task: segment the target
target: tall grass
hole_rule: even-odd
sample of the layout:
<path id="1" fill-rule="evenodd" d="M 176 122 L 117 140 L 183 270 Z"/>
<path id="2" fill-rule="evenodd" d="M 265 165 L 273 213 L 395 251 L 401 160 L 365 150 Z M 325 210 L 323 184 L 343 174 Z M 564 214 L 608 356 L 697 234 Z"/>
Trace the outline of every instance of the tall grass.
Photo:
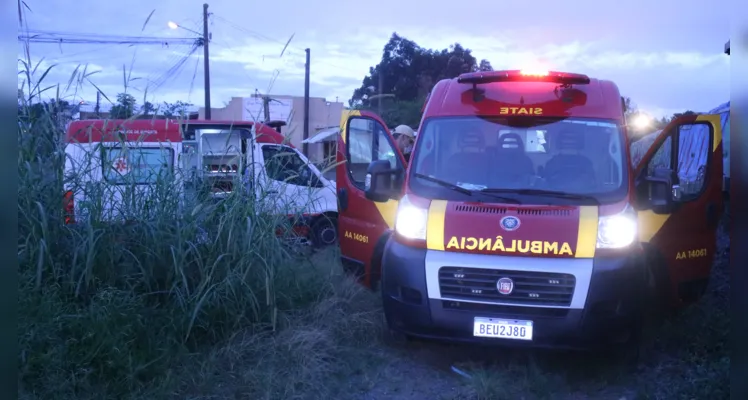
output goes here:
<path id="1" fill-rule="evenodd" d="M 243 195 L 241 189 L 219 202 L 204 198 L 186 202 L 179 177 L 160 177 L 151 191 L 139 191 L 132 182 L 117 187 L 121 191 L 129 191 L 139 199 L 130 204 L 126 213 L 129 223 L 121 223 L 101 211 L 119 194 L 80 178 L 102 163 L 94 156 L 63 175 L 66 159 L 63 129 L 53 109 L 31 115 L 30 105 L 42 96 L 46 71 L 36 75 L 28 54 L 19 72 L 27 77 L 23 104 L 19 103 L 18 155 L 19 365 L 19 393 L 25 398 L 88 398 L 159 397 L 176 386 L 187 355 L 231 342 L 236 334 L 275 344 L 285 329 L 304 315 L 319 313 L 339 318 L 342 305 L 352 298 L 350 285 L 342 295 L 330 272 L 313 265 L 277 231 L 291 232 L 286 211 L 266 212 L 265 196 Z M 86 194 L 75 224 L 64 224 L 63 201 L 64 189 Z M 255 383 L 283 387 L 282 381 L 251 380 Z M 247 390 L 260 393 L 271 389 L 256 387 Z M 271 380 L 266 371 L 256 371 Z M 305 317 L 306 323 L 320 323 Z"/>

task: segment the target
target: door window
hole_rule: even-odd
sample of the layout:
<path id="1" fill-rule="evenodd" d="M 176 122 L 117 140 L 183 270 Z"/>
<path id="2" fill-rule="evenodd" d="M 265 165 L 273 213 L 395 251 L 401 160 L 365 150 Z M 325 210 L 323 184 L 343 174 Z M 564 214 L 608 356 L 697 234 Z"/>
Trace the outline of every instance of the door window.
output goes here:
<path id="1" fill-rule="evenodd" d="M 267 145 L 262 147 L 263 158 L 267 176 L 273 180 L 300 186 L 316 186 L 312 179 L 315 175 L 307 164 L 299 155 L 296 151 L 286 146 Z"/>
<path id="2" fill-rule="evenodd" d="M 647 175 L 651 177 L 655 175 L 654 172 L 658 169 L 672 169 L 672 136 L 668 136 L 654 155 L 647 166 Z"/>
<path id="3" fill-rule="evenodd" d="M 102 166 L 105 180 L 114 184 L 149 184 L 156 183 L 158 179 L 173 171 L 173 164 L 174 152 L 172 148 L 166 147 L 112 147 L 103 149 Z"/>
<path id="4" fill-rule="evenodd" d="M 365 179 L 368 167 L 372 161 L 381 160 L 388 160 L 393 169 L 397 168 L 398 164 L 398 158 L 397 151 L 393 146 L 387 133 L 380 123 L 373 119 L 361 117 L 354 117 L 349 120 L 348 127 L 347 153 L 349 175 L 354 184 L 360 188 L 364 188 Z"/>
<path id="5" fill-rule="evenodd" d="M 704 188 L 708 174 L 708 164 L 712 138 L 711 127 L 707 124 L 697 123 L 699 124 L 682 124 L 677 127 L 677 133 L 668 137 L 662 144 L 647 165 L 647 176 L 654 176 L 656 170 L 661 169 L 675 170 L 678 182 L 674 182 L 680 186 L 682 194 L 682 201 L 688 201 L 698 196 Z M 677 138 L 677 149 L 673 148 L 673 138 Z M 672 157 L 677 153 L 677 158 Z"/>
<path id="6" fill-rule="evenodd" d="M 699 195 L 704 188 L 710 150 L 711 139 L 710 126 L 705 124 L 688 124 L 679 127 L 678 166 L 677 171 L 682 194 L 685 199 L 694 197 Z"/>

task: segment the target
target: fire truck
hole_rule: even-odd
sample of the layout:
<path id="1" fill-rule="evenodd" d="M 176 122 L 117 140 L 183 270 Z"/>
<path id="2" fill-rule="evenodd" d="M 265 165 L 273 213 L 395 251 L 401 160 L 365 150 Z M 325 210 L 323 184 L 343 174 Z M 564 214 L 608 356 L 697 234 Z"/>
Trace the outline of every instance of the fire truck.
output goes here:
<path id="1" fill-rule="evenodd" d="M 652 310 L 672 309 L 695 301 L 705 292 L 716 247 L 716 234 L 722 208 L 722 133 L 719 115 L 684 116 L 669 123 L 635 165 L 631 161 L 622 97 L 614 82 L 575 73 L 511 70 L 469 73 L 438 82 L 428 96 L 409 165 L 404 160 L 380 116 L 364 111 L 348 111 L 341 120 L 337 174 L 341 257 L 344 268 L 368 287 L 380 288 L 387 325 L 392 335 L 491 344 L 573 348 L 637 342 Z"/>
<path id="2" fill-rule="evenodd" d="M 228 197 L 241 186 L 245 194 L 255 197 L 263 212 L 287 215 L 295 221 L 294 230 L 307 242 L 319 247 L 334 244 L 337 240 L 336 220 L 337 210 L 335 187 L 303 154 L 287 143 L 279 128 L 249 121 L 178 120 L 168 119 L 136 119 L 132 120 L 85 120 L 72 122 L 68 127 L 67 136 L 65 173 L 67 177 L 65 197 L 66 220 L 71 223 L 92 218 L 107 221 L 120 221 L 142 216 L 148 199 L 154 199 L 160 177 L 175 176 L 174 186 L 179 192 L 180 204 L 184 205 L 200 190 L 209 189 L 208 197 L 217 200 Z"/>

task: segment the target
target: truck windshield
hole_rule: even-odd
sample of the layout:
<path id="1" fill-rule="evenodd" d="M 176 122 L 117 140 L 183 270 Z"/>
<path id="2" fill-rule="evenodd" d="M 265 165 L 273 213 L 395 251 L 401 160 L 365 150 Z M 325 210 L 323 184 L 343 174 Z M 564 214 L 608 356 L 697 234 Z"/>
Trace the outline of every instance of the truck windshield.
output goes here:
<path id="1" fill-rule="evenodd" d="M 415 194 L 430 198 L 494 202 L 498 200 L 489 196 L 477 198 L 446 188 L 418 175 L 431 177 L 469 190 L 474 194 L 499 192 L 508 197 L 513 195 L 523 203 L 546 204 L 571 204 L 583 202 L 603 203 L 617 201 L 627 194 L 628 165 L 623 151 L 623 133 L 619 125 L 613 121 L 581 118 L 550 118 L 528 117 L 494 118 L 472 116 L 468 117 L 441 117 L 427 120 L 421 130 L 410 173 L 410 188 Z"/>

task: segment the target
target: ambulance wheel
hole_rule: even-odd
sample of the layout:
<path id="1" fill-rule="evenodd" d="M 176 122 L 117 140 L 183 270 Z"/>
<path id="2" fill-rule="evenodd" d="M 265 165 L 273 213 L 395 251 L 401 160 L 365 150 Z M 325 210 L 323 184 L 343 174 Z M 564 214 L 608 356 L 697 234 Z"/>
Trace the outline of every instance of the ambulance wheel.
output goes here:
<path id="1" fill-rule="evenodd" d="M 320 248 L 335 245 L 338 241 L 337 222 L 335 218 L 327 215 L 322 215 L 312 224 L 311 231 L 311 239 L 312 243 L 315 248 Z"/>
<path id="2" fill-rule="evenodd" d="M 391 328 L 383 312 L 382 315 L 383 339 L 385 344 L 397 346 L 402 346 L 407 344 L 411 341 L 411 337 L 397 330 Z"/>
<path id="3" fill-rule="evenodd" d="M 658 291 L 658 281 L 652 264 L 646 264 L 645 269 L 645 282 L 642 295 L 641 315 L 638 322 L 632 327 L 626 340 L 614 348 L 614 357 L 619 360 L 621 366 L 630 372 L 636 372 L 645 366 L 654 350 L 658 331 L 663 316 Z"/>

